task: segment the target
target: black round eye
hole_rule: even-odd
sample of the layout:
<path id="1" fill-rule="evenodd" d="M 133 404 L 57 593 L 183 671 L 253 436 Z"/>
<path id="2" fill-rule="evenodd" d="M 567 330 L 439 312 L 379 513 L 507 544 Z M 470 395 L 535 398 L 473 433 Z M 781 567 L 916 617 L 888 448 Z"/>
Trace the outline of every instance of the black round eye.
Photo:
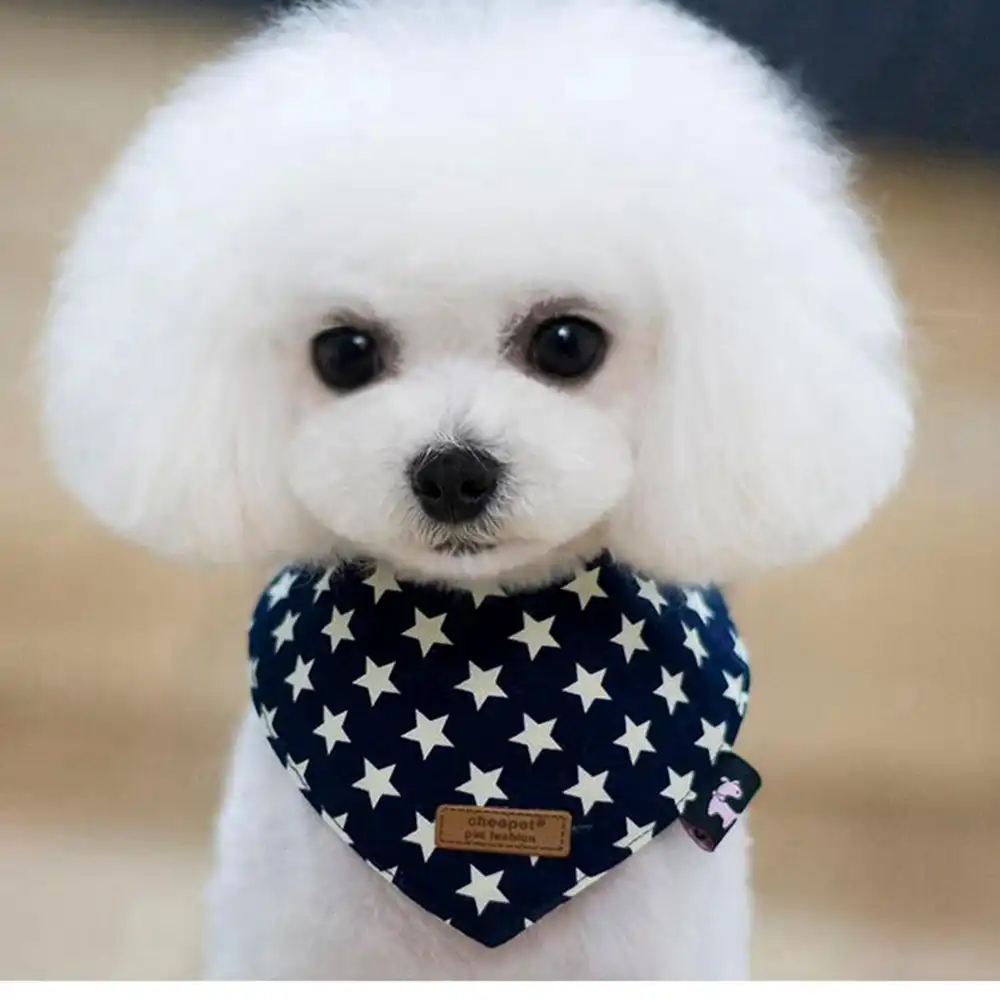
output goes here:
<path id="1" fill-rule="evenodd" d="M 344 326 L 324 330 L 314 337 L 312 343 L 312 362 L 317 375 L 328 386 L 339 391 L 348 391 L 360 388 L 374 380 L 382 372 L 384 365 L 377 340 L 371 332 L 356 327 Z"/>
<path id="2" fill-rule="evenodd" d="M 529 365 L 549 377 L 566 380 L 577 379 L 593 372 L 604 359 L 607 346 L 607 336 L 602 328 L 592 321 L 580 317 L 564 316 L 545 320 L 535 331 L 528 346 L 527 359 Z"/>

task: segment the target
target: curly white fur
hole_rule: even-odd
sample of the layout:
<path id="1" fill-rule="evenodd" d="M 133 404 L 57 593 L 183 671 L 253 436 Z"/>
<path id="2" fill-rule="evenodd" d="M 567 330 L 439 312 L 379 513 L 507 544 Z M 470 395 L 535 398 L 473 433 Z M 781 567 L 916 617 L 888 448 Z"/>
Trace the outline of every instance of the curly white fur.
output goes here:
<path id="1" fill-rule="evenodd" d="M 59 474 L 85 505 L 117 532 L 172 555 L 273 562 L 364 554 L 391 561 L 400 573 L 452 582 L 490 579 L 524 583 L 600 548 L 663 580 L 723 581 L 822 553 L 860 526 L 899 479 L 912 426 L 897 305 L 865 223 L 846 192 L 846 164 L 784 88 L 747 53 L 670 5 L 634 0 L 373 0 L 301 9 L 193 77 L 151 118 L 94 203 L 62 267 L 43 357 L 46 432 Z M 727 855 L 706 859 L 680 844 L 661 843 L 498 954 L 477 950 L 399 901 L 309 814 L 254 736 L 240 740 L 221 828 L 219 867 L 211 895 L 210 969 L 219 976 L 707 976 L 745 973 L 746 899 L 742 833 L 733 833 Z M 405 472 L 417 451 L 466 433 L 488 444 L 512 469 L 494 550 L 458 557 L 431 551 L 416 526 Z M 540 301 L 573 299 L 613 337 L 606 364 L 588 383 L 567 391 L 535 380 L 503 353 L 505 332 Z M 350 396 L 331 394 L 309 369 L 309 338 L 341 314 L 368 316 L 394 331 L 400 354 L 392 375 Z"/>

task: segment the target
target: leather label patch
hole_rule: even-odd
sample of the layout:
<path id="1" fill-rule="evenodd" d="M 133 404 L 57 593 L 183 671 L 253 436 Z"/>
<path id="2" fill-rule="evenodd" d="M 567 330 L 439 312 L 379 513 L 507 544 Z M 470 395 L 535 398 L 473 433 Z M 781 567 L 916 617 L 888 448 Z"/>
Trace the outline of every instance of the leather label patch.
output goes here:
<path id="1" fill-rule="evenodd" d="M 486 853 L 563 858 L 569 855 L 572 817 L 568 811 L 546 810 L 519 810 L 506 808 L 442 805 L 437 810 L 435 821 L 435 844 L 438 848 Z"/>

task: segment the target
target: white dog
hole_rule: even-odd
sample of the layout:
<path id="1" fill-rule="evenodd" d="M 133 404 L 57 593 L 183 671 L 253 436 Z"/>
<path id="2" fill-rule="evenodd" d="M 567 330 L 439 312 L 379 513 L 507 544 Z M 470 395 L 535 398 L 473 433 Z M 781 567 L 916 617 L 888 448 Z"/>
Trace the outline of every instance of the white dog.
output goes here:
<path id="1" fill-rule="evenodd" d="M 839 543 L 866 520 L 899 479 L 912 426 L 898 307 L 863 219 L 846 194 L 846 163 L 780 83 L 742 49 L 670 5 L 639 0 L 367 0 L 302 8 L 193 77 L 149 121 L 96 200 L 63 264 L 43 358 L 47 436 L 59 475 L 90 510 L 114 531 L 172 556 L 332 566 L 334 560 L 378 559 L 374 596 L 389 608 L 403 580 L 470 589 L 474 596 L 536 590 L 577 571 L 580 610 L 609 596 L 580 567 L 601 555 L 662 583 L 728 581 L 813 556 Z M 352 830 L 306 804 L 251 711 L 236 744 L 209 898 L 208 975 L 253 978 L 737 978 L 748 974 L 749 899 L 746 824 L 737 824 L 715 854 L 699 851 L 675 823 L 601 882 L 494 949 L 446 925 L 344 846 Z M 525 716 L 517 766 L 556 760 L 572 736 Z M 502 913 L 512 893 L 460 853 L 478 912 Z M 397 788 L 368 765 L 358 787 L 390 814 Z M 308 706 L 320 678 L 307 662 L 286 680 L 295 706 Z M 457 748 L 455 732 L 440 729 L 419 747 L 434 762 Z M 327 726 L 330 760 L 371 734 Z M 329 643 L 346 650 L 361 639 L 342 607 Z M 414 619 L 420 650 L 459 643 L 449 624 L 435 636 Z M 402 683 L 386 674 L 367 694 L 391 707 Z M 519 639 L 541 663 L 557 643 L 542 633 Z M 287 598 L 296 574 L 278 579 L 260 613 Z M 639 734 L 626 729 L 621 757 L 645 760 Z M 581 814 L 601 816 L 599 787 Z M 312 583 L 317 600 L 330 585 L 329 572 Z"/>

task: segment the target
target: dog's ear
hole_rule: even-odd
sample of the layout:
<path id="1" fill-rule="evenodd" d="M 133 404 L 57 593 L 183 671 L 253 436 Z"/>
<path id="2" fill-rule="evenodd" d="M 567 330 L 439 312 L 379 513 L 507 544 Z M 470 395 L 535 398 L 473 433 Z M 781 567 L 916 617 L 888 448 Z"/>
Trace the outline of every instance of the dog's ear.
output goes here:
<path id="1" fill-rule="evenodd" d="M 805 135 L 789 146 L 783 174 L 761 175 L 747 188 L 743 205 L 719 205 L 725 234 L 674 256 L 663 279 L 672 312 L 662 342 L 657 398 L 650 409 L 639 451 L 634 489 L 612 524 L 612 542 L 618 556 L 659 578 L 727 582 L 749 572 L 801 561 L 836 545 L 861 525 L 897 483 L 904 465 L 912 424 L 910 393 L 903 357 L 903 325 L 893 291 L 867 225 L 847 194 L 843 160 Z M 702 223 L 711 228 L 720 222 L 708 207 Z"/>
<path id="2" fill-rule="evenodd" d="M 293 398 L 280 352 L 270 338 L 266 276 L 249 273 L 262 265 L 240 250 L 241 222 L 254 210 L 239 182 L 199 175 L 213 159 L 199 147 L 226 141 L 225 127 L 192 114 L 173 120 L 171 107 L 160 113 L 127 153 L 85 217 L 62 263 L 39 361 L 45 436 L 58 476 L 92 513 L 117 533 L 170 555 L 214 559 L 281 558 L 305 527 L 288 494 L 280 464 Z"/>

